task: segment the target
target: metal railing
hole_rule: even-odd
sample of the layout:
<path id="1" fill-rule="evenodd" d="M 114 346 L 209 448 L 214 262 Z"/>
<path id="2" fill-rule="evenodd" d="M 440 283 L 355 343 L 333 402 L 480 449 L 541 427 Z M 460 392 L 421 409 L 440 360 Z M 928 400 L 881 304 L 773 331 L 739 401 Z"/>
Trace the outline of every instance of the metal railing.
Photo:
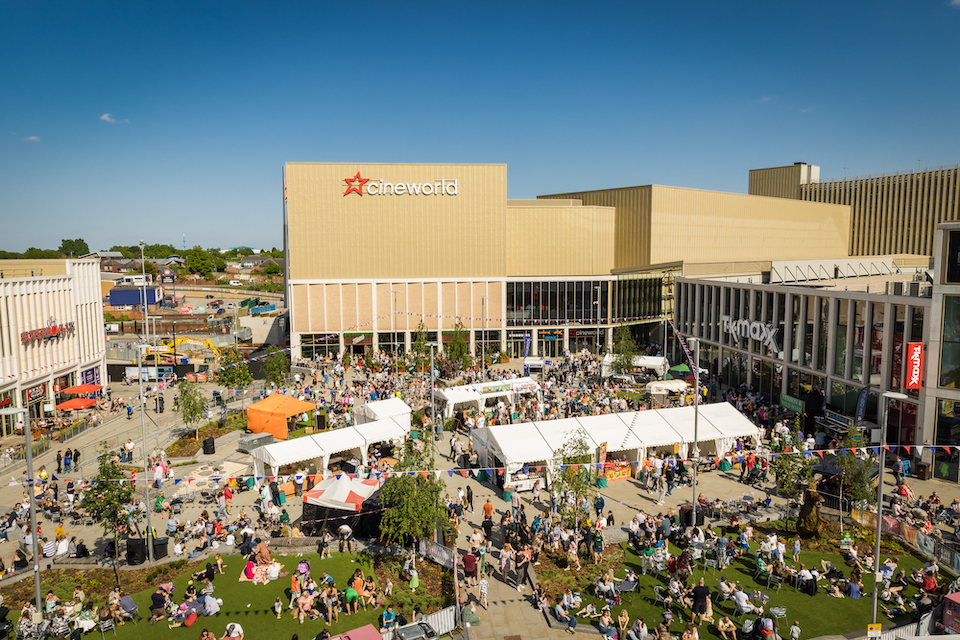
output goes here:
<path id="1" fill-rule="evenodd" d="M 946 171 L 960 168 L 960 164 L 954 164 L 952 165 L 944 165 L 897 171 L 851 176 L 824 178 L 811 182 L 821 184 L 828 183 L 849 182 L 879 178 L 903 176 L 939 171 Z"/>

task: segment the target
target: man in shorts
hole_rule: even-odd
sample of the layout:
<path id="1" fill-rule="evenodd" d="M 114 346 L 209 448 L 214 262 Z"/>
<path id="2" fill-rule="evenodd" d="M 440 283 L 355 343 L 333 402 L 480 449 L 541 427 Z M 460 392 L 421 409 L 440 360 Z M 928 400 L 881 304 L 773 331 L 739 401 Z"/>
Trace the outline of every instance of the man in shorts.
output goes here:
<path id="1" fill-rule="evenodd" d="M 348 552 L 352 555 L 353 551 L 353 547 L 352 543 L 354 538 L 352 529 L 348 524 L 344 524 L 339 527 L 338 531 L 340 536 L 340 551 L 342 555 L 344 550 L 344 546 L 346 546 Z"/>
<path id="2" fill-rule="evenodd" d="M 463 562 L 465 578 L 465 583 L 468 588 L 474 586 L 476 582 L 477 572 L 477 549 L 474 547 L 469 550 L 463 557 Z"/>
<path id="3" fill-rule="evenodd" d="M 150 624 L 155 626 L 157 621 L 165 619 L 165 611 L 168 601 L 168 594 L 159 586 L 156 591 L 151 596 L 151 614 Z"/>

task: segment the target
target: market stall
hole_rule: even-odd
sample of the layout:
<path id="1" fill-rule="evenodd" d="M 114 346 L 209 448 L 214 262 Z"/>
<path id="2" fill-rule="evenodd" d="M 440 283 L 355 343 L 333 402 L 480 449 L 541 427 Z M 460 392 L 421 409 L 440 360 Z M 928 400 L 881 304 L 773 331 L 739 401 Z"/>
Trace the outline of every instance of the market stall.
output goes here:
<path id="1" fill-rule="evenodd" d="M 669 363 L 667 358 L 659 356 L 635 356 L 632 361 L 633 368 L 632 371 L 627 373 L 637 372 L 646 369 L 656 374 L 657 377 L 661 377 L 669 370 Z M 605 378 L 612 376 L 615 372 L 613 368 L 614 355 L 608 353 L 604 357 L 601 363 L 601 376 Z"/>
<path id="2" fill-rule="evenodd" d="M 334 533 L 343 524 L 349 525 L 357 538 L 376 537 L 379 533 L 379 526 L 382 515 L 379 499 L 381 484 L 379 480 L 352 478 L 345 473 L 324 480 L 303 494 L 303 507 L 301 523 L 304 533 L 308 535 L 316 535 L 325 528 Z"/>
<path id="3" fill-rule="evenodd" d="M 531 480 L 529 488 L 533 488 L 532 475 L 539 474 L 545 476 L 553 457 L 553 450 L 548 446 L 534 422 L 524 424 L 474 429 L 471 436 L 473 444 L 479 455 L 481 467 L 492 468 L 505 468 L 505 473 L 496 476 L 497 484 L 509 488 L 516 480 L 515 476 L 522 472 L 523 466 L 541 466 L 541 471 L 526 472 L 527 480 Z M 546 486 L 547 477 L 541 486 Z"/>
<path id="4" fill-rule="evenodd" d="M 278 393 L 274 393 L 263 400 L 247 407 L 248 430 L 253 433 L 270 432 L 276 440 L 287 440 L 290 420 L 304 413 L 316 410 L 316 405 L 312 403 L 298 400 L 290 396 Z"/>
<path id="5" fill-rule="evenodd" d="M 405 425 L 406 432 L 410 432 L 412 408 L 399 398 L 394 397 L 388 399 L 365 403 L 354 409 L 354 415 L 357 425 L 395 418 L 401 423 Z"/>
<path id="6" fill-rule="evenodd" d="M 433 390 L 433 401 L 446 418 L 453 417 L 457 408 L 468 405 L 478 411 L 482 411 L 488 400 L 501 398 L 513 407 L 521 394 L 535 394 L 539 396 L 541 388 L 537 382 L 527 376 L 511 380 L 497 381 Z"/>

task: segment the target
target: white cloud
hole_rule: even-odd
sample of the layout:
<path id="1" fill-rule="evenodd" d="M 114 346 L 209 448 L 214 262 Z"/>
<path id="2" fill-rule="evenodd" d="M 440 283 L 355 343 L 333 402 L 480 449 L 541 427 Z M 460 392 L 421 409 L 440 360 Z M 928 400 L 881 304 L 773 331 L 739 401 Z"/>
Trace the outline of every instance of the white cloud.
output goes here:
<path id="1" fill-rule="evenodd" d="M 29 136 L 21 139 L 23 140 L 21 141 L 28 142 L 41 142 L 40 138 L 36 136 Z"/>
<path id="2" fill-rule="evenodd" d="M 950 6 L 955 6 L 960 7 L 960 0 L 951 0 L 950 2 Z"/>
<path id="3" fill-rule="evenodd" d="M 773 96 L 762 96 L 764 97 L 760 98 L 758 102 L 763 103 L 773 100 Z"/>
<path id="4" fill-rule="evenodd" d="M 105 114 L 101 115 L 99 119 L 106 122 L 111 123 L 116 123 L 117 121 L 115 117 L 112 114 L 108 113 L 103 113 Z"/>
<path id="5" fill-rule="evenodd" d="M 801 108 L 800 111 L 802 113 L 809 113 L 813 111 L 814 111 L 814 107 L 808 107 L 804 108 Z"/>

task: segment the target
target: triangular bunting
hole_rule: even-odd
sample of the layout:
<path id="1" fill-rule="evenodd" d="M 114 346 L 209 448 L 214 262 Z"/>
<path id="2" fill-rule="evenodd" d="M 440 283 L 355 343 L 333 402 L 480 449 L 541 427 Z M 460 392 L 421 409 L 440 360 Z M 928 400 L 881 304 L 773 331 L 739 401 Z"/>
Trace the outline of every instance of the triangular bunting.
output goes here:
<path id="1" fill-rule="evenodd" d="M 910 446 L 908 445 L 900 445 L 904 448 L 908 455 L 910 454 Z"/>
<path id="2" fill-rule="evenodd" d="M 422 471 L 422 476 L 426 479 L 430 478 L 429 477 L 429 471 Z"/>
<path id="3" fill-rule="evenodd" d="M 460 472 L 461 476 L 465 478 L 467 477 L 468 471 L 464 469 L 461 469 Z"/>
<path id="4" fill-rule="evenodd" d="M 174 479 L 174 485 L 176 485 L 180 483 L 181 481 L 181 479 Z"/>

